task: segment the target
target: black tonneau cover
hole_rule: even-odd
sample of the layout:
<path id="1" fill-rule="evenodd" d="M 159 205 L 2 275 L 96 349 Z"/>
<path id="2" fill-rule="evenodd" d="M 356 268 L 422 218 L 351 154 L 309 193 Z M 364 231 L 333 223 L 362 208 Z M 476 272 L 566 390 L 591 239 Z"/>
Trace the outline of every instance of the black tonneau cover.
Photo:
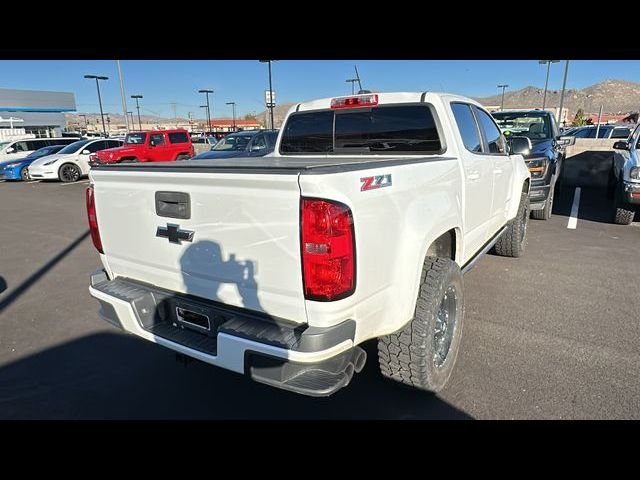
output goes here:
<path id="1" fill-rule="evenodd" d="M 226 159 L 210 159 L 162 162 L 101 164 L 93 168 L 97 170 L 153 171 L 157 170 L 178 172 L 187 170 L 193 172 L 256 173 L 281 174 L 323 174 L 391 166 L 405 164 L 452 160 L 456 158 L 437 155 L 395 157 L 355 156 L 351 157 L 317 156 L 239 157 Z"/>

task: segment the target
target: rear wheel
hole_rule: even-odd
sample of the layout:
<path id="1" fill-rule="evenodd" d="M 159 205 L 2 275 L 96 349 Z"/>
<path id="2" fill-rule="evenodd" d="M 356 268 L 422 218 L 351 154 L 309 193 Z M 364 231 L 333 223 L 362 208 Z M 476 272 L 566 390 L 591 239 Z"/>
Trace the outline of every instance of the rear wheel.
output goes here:
<path id="1" fill-rule="evenodd" d="M 525 249 L 526 233 L 529 216 L 529 195 L 526 193 L 522 193 L 517 215 L 514 219 L 509 222 L 506 230 L 497 241 L 494 248 L 498 255 L 510 257 L 517 257 L 521 256 Z"/>
<path id="2" fill-rule="evenodd" d="M 120 163 L 137 163 L 140 161 L 135 157 L 129 157 L 131 158 L 126 158 L 121 161 Z"/>
<path id="3" fill-rule="evenodd" d="M 62 165 L 59 170 L 59 177 L 62 182 L 67 183 L 74 182 L 78 181 L 81 175 L 81 172 L 78 166 L 70 163 Z"/>
<path id="4" fill-rule="evenodd" d="M 379 338 L 378 345 L 378 356 L 381 373 L 386 377 L 409 386 L 423 390 L 437 392 L 444 388 L 453 371 L 459 348 L 462 333 L 464 312 L 462 275 L 459 266 L 449 258 L 427 257 L 424 262 L 420 286 L 413 319 L 399 331 Z"/>
<path id="5" fill-rule="evenodd" d="M 190 156 L 185 154 L 180 154 L 182 155 L 178 155 L 178 158 L 177 156 L 176 161 L 180 161 L 187 160 L 191 157 Z"/>
<path id="6" fill-rule="evenodd" d="M 30 178 L 28 172 L 28 167 L 23 167 L 20 173 L 21 179 L 23 181 L 28 181 Z"/>

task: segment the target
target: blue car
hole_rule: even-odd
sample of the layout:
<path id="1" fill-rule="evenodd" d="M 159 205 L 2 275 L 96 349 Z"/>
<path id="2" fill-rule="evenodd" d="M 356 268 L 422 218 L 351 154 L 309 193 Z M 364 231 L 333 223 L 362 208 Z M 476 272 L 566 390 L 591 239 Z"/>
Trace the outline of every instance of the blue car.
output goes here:
<path id="1" fill-rule="evenodd" d="M 53 145 L 51 146 L 47 146 L 34 151 L 27 156 L 23 158 L 16 159 L 2 163 L 0 163 L 0 179 L 11 180 L 21 180 L 25 181 L 29 179 L 28 172 L 28 167 L 33 161 L 46 156 L 54 154 L 61 150 L 66 145 Z"/>
<path id="2" fill-rule="evenodd" d="M 232 133 L 227 135 L 208 151 L 199 154 L 193 157 L 194 160 L 207 159 L 223 159 L 239 157 L 259 157 L 264 156 L 273 152 L 278 134 L 277 130 L 264 131 L 256 130 L 254 131 L 244 131 Z"/>

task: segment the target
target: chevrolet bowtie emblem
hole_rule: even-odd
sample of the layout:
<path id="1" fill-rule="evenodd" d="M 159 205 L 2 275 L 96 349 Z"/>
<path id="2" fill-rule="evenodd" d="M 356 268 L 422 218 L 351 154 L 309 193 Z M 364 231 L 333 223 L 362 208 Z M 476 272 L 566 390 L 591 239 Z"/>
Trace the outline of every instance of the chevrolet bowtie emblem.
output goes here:
<path id="1" fill-rule="evenodd" d="M 171 243 L 181 244 L 181 241 L 185 241 L 192 242 L 195 233 L 194 231 L 184 230 L 179 228 L 179 225 L 173 224 L 167 224 L 167 227 L 158 226 L 156 235 L 157 237 L 168 238 Z"/>

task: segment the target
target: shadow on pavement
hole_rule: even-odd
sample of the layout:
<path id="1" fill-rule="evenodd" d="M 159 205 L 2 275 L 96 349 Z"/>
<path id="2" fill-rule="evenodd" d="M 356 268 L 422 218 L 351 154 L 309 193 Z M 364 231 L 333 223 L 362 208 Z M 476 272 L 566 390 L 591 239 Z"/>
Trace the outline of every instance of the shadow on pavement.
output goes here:
<path id="1" fill-rule="evenodd" d="M 607 196 L 607 189 L 602 187 L 585 187 L 581 187 L 580 201 L 578 213 L 578 219 L 602 223 L 613 223 L 614 207 L 612 199 Z M 571 187 L 564 187 L 562 191 L 557 193 L 554 200 L 553 215 L 570 217 L 574 198 L 575 188 Z"/>
<path id="2" fill-rule="evenodd" d="M 89 231 L 88 229 L 78 237 L 54 257 L 32 274 L 26 279 L 12 290 L 7 296 L 0 301 L 0 312 L 1 312 L 12 303 L 16 300 L 47 273 L 53 268 L 77 247 L 81 243 L 89 236 Z"/>
<path id="3" fill-rule="evenodd" d="M 0 366 L 0 419 L 187 419 L 204 418 L 227 419 L 376 419 L 468 419 L 472 418 L 434 395 L 405 388 L 382 378 L 375 362 L 375 343 L 365 344 L 370 359 L 363 372 L 355 376 L 350 386 L 327 398 L 311 398 L 279 390 L 253 382 L 246 377 L 195 361 L 186 367 L 174 361 L 174 353 L 162 347 L 118 333 L 100 333 L 78 339 L 43 351 L 4 366 Z"/>
<path id="4" fill-rule="evenodd" d="M 0 293 L 4 292 L 7 288 L 7 283 L 4 277 L 0 276 Z"/>

